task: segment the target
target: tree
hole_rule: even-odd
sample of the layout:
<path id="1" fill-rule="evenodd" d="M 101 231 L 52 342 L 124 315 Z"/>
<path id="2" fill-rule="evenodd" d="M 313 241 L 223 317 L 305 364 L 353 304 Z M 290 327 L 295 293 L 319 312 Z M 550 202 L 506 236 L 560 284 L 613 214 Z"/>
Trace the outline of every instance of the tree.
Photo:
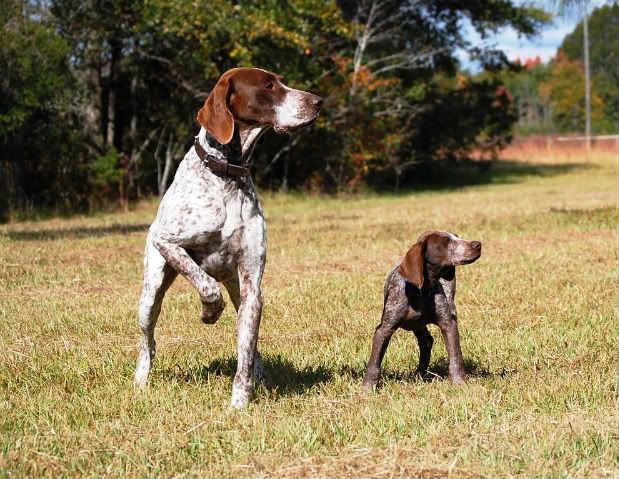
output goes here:
<path id="1" fill-rule="evenodd" d="M 601 98 L 605 105 L 605 120 L 597 131 L 601 133 L 615 133 L 619 127 L 619 41 L 619 4 L 602 6 L 592 11 L 589 20 L 589 34 L 590 66 L 594 90 Z M 583 36 L 584 22 L 580 22 L 573 31 L 564 38 L 559 50 L 571 59 L 584 61 L 583 42 L 579 41 Z"/>
<path id="2" fill-rule="evenodd" d="M 546 91 L 540 86 L 549 79 L 553 64 L 543 64 L 540 58 L 516 60 L 517 69 L 513 71 L 506 71 L 502 76 L 503 81 L 513 97 L 518 118 L 515 128 L 515 133 L 519 135 L 525 135 L 533 133 L 542 133 L 546 134 L 554 132 L 554 123 L 552 113 L 552 104 Z"/>
<path id="3" fill-rule="evenodd" d="M 591 144 L 591 97 L 590 74 L 589 49 L 589 31 L 588 26 L 589 4 L 589 0 L 552 0 L 559 12 L 564 15 L 573 14 L 574 10 L 582 14 L 583 36 L 584 68 L 585 82 L 584 86 L 585 90 L 585 133 L 587 150 L 590 150 Z"/>
<path id="4" fill-rule="evenodd" d="M 32 204 L 45 204 L 51 201 L 70 201 L 69 196 L 75 200 L 81 196 L 80 185 L 72 185 L 67 179 L 67 170 L 74 167 L 79 174 L 80 169 L 79 160 L 71 164 L 73 154 L 77 153 L 81 137 L 68 127 L 74 103 L 79 94 L 70 72 L 66 59 L 69 47 L 46 22 L 47 17 L 33 4 L 13 0 L 4 2 L 0 6 L 0 22 L 2 29 L 0 40 L 0 152 L 0 182 L 2 202 L 0 209 L 0 219 L 6 219 L 9 208 L 25 208 Z"/>
<path id="5" fill-rule="evenodd" d="M 480 49 L 462 36 L 461 23 L 465 17 L 483 35 L 508 24 L 525 35 L 532 35 L 547 18 L 542 12 L 534 9 L 514 6 L 511 2 L 499 1 L 489 5 L 485 2 L 446 2 L 424 1 L 362 0 L 340 2 L 346 18 L 350 18 L 354 27 L 354 41 L 343 45 L 338 58 L 343 59 L 338 70 L 342 76 L 334 123 L 348 134 L 328 158 L 325 170 L 335 184 L 342 184 L 346 176 L 355 183 L 360 175 L 390 170 L 394 173 L 396 186 L 400 183 L 406 171 L 421 166 L 444 148 L 421 137 L 417 125 L 433 124 L 433 116 L 441 110 L 433 107 L 452 95 L 441 79 L 446 75 L 453 78 L 459 68 L 455 53 L 457 49 L 465 49 L 489 69 L 499 69 L 509 64 L 503 52 L 492 49 Z M 486 142 L 476 143 L 477 135 L 465 135 L 469 142 L 466 148 L 451 151 L 453 157 L 464 155 L 470 150 L 490 144 Z M 464 118 L 450 117 L 456 122 L 465 123 L 470 114 L 462 111 Z M 494 95 L 497 86 L 484 83 L 490 96 Z M 479 139 L 486 125 L 482 121 L 477 123 Z M 470 93 L 481 94 L 479 84 L 472 88 L 472 81 Z M 433 131 L 434 138 L 441 134 Z"/>
<path id="6" fill-rule="evenodd" d="M 66 197 L 87 198 L 91 205 L 119 198 L 123 209 L 127 209 L 131 198 L 165 191 L 178 161 L 190 145 L 197 128 L 194 115 L 222 72 L 238 65 L 254 65 L 283 74 L 288 83 L 325 96 L 323 111 L 317 123 L 290 136 L 267 135 L 254 157 L 258 184 L 273 188 L 306 188 L 334 191 L 390 182 L 399 185 L 437 159 L 466 157 L 475 149 L 491 155 L 509 139 L 514 107 L 496 72 L 510 65 L 502 52 L 470 44 L 463 35 L 462 23 L 466 20 L 483 35 L 508 25 L 525 35 L 533 35 L 548 18 L 542 11 L 507 0 L 482 1 L 426 0 L 294 0 L 283 2 L 276 0 L 198 0 L 192 3 L 179 0 L 52 0 L 40 3 L 36 14 L 28 17 L 33 27 L 42 28 L 64 48 L 57 58 L 66 82 L 54 90 L 55 99 L 70 97 L 53 110 L 47 107 L 35 111 L 58 116 L 55 144 L 62 149 L 55 162 L 44 156 L 45 169 L 52 170 L 59 164 L 80 166 L 62 170 L 65 178 L 76 180 Z M 456 53 L 462 48 L 480 60 L 490 73 L 481 79 L 460 73 Z M 29 192 L 39 205 L 59 206 L 58 195 L 51 195 L 44 200 Z M 48 182 L 41 190 L 52 191 L 56 186 Z M 31 2 L 12 0 L 21 8 Z M 17 100 L 7 95 L 11 107 Z M 15 132 L 7 134 L 14 143 Z"/>
<path id="7" fill-rule="evenodd" d="M 540 96 L 549 104 L 556 129 L 561 132 L 573 132 L 581 130 L 583 121 L 586 115 L 584 98 L 585 90 L 585 78 L 583 65 L 580 61 L 568 59 L 565 55 L 560 53 L 552 63 L 548 79 L 540 85 Z M 604 121 L 604 102 L 594 91 L 591 97 L 591 119 L 594 127 L 599 127 Z"/>

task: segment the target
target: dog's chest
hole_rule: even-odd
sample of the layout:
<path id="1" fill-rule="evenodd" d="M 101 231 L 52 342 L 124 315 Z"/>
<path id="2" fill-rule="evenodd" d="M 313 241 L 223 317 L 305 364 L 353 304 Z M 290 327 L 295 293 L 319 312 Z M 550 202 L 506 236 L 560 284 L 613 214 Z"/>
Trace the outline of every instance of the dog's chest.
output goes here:
<path id="1" fill-rule="evenodd" d="M 240 197 L 239 201 L 231 201 L 226 203 L 226 213 L 224 222 L 220 230 L 203 236 L 204 241 L 199 241 L 187 249 L 195 262 L 207 273 L 218 281 L 223 281 L 230 278 L 236 274 L 238 261 L 244 250 L 244 244 L 248 241 L 246 227 L 248 220 L 254 220 L 264 221 L 260 209 L 254 210 L 250 216 L 248 213 L 253 207 Z M 265 243 L 265 237 L 251 238 L 261 244 Z"/>
<path id="2" fill-rule="evenodd" d="M 196 165 L 191 162 L 183 161 L 173 183 L 161 202 L 157 217 L 151 231 L 154 235 L 173 242 L 188 249 L 193 249 L 208 253 L 233 248 L 244 223 L 262 213 L 254 192 L 233 183 L 226 183 L 212 175 L 204 175 L 200 170 L 196 171 Z"/>

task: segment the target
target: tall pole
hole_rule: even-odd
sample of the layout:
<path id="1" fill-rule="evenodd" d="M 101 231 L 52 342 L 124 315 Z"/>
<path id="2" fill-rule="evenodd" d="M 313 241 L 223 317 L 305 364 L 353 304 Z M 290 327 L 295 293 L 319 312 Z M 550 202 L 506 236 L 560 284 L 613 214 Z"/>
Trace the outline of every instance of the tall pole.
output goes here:
<path id="1" fill-rule="evenodd" d="M 586 144 L 587 152 L 589 152 L 591 148 L 591 112 L 590 79 L 589 52 L 588 18 L 588 0 L 584 0 L 583 35 L 583 40 L 585 80 L 585 103 L 586 125 Z"/>

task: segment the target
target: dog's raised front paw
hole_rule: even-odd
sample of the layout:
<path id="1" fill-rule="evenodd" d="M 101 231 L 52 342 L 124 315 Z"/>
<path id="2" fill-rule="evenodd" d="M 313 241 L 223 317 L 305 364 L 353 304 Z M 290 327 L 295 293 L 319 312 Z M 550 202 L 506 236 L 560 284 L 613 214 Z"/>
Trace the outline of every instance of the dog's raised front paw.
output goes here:
<path id="1" fill-rule="evenodd" d="M 225 308 L 225 303 L 222 296 L 220 294 L 216 301 L 208 302 L 202 301 L 201 321 L 206 324 L 213 324 L 217 322 Z"/>

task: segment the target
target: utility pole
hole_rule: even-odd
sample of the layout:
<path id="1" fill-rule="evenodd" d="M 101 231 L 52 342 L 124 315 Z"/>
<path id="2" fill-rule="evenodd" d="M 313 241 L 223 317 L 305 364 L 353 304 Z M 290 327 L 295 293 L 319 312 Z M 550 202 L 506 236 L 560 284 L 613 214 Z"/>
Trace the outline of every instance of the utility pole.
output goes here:
<path id="1" fill-rule="evenodd" d="M 584 59 L 585 81 L 585 104 L 586 126 L 586 145 L 587 153 L 589 153 L 591 146 L 591 103 L 590 76 L 589 53 L 588 17 L 588 0 L 584 0 L 583 5 L 584 10 L 583 21 L 583 41 Z"/>

